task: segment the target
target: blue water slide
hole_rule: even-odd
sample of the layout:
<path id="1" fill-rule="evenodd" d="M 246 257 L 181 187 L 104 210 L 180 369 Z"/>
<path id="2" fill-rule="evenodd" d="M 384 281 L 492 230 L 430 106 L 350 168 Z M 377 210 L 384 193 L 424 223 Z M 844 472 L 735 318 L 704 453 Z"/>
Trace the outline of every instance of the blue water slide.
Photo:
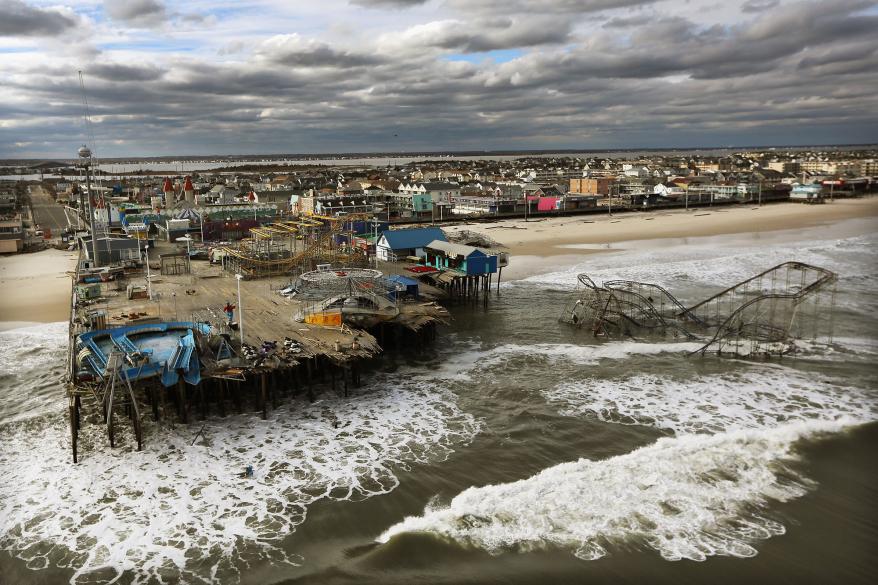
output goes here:
<path id="1" fill-rule="evenodd" d="M 153 356 L 154 350 L 140 345 L 149 345 L 149 338 L 169 336 L 179 336 L 172 352 L 166 360 L 159 350 L 153 361 L 124 369 L 124 374 L 131 380 L 143 379 L 151 376 L 160 375 L 162 383 L 166 386 L 176 385 L 179 379 L 179 370 L 183 370 L 185 380 L 192 385 L 199 383 L 201 365 L 195 348 L 194 330 L 207 334 L 210 330 L 209 323 L 171 322 L 167 323 L 136 325 L 107 330 L 99 330 L 83 333 L 78 338 L 79 345 L 88 348 L 90 353 L 84 361 L 98 376 L 103 376 L 107 367 L 108 357 L 98 342 L 108 337 L 112 344 L 128 355 L 138 353 Z"/>

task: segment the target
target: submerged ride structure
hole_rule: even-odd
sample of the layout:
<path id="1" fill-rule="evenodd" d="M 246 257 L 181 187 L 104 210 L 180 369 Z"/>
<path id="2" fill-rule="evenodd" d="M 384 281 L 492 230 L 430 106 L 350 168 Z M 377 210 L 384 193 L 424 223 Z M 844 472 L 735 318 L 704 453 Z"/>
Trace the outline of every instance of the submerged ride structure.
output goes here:
<path id="1" fill-rule="evenodd" d="M 623 280 L 605 281 L 601 286 L 586 274 L 577 275 L 581 287 L 564 309 L 560 320 L 580 328 L 587 328 L 596 337 L 670 337 L 704 343 L 692 353 L 760 357 L 780 356 L 795 351 L 795 340 L 825 338 L 831 343 L 837 275 L 829 270 L 798 262 L 785 262 L 727 288 L 702 301 L 687 307 L 664 288 L 656 284 Z"/>

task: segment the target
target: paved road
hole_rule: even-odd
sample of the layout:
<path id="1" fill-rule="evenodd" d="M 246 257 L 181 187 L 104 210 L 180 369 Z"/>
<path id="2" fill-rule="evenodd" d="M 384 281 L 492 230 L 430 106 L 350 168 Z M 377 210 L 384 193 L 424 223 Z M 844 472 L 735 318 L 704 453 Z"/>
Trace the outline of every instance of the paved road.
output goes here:
<path id="1" fill-rule="evenodd" d="M 44 229 L 49 227 L 57 238 L 60 234 L 60 231 L 68 225 L 63 206 L 54 202 L 49 194 L 43 190 L 42 186 L 35 186 L 30 193 L 35 223 Z"/>

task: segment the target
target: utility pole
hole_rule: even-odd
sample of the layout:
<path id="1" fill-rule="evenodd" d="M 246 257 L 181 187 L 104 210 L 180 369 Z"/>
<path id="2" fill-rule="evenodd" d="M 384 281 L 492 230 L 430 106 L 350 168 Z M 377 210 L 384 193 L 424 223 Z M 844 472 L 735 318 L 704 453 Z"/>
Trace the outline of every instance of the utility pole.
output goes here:
<path id="1" fill-rule="evenodd" d="M 758 183 L 758 205 L 761 206 L 762 185 L 762 180 L 760 179 Z"/>
<path id="2" fill-rule="evenodd" d="M 614 185 L 610 183 L 608 191 L 608 206 L 609 216 L 612 216 L 612 203 L 613 189 Z"/>

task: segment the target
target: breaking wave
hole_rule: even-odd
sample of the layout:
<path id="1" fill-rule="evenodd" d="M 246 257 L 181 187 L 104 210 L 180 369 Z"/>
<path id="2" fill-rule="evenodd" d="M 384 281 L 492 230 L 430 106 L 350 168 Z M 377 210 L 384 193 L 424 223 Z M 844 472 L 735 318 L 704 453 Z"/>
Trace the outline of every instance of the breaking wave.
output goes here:
<path id="1" fill-rule="evenodd" d="M 558 271 L 533 276 L 514 282 L 566 288 L 576 288 L 576 273 L 585 272 L 599 281 L 617 279 L 651 282 L 661 285 L 678 294 L 684 302 L 699 300 L 704 293 L 700 289 L 692 299 L 679 290 L 683 284 L 689 289 L 708 287 L 714 289 L 732 285 L 773 266 L 794 258 L 798 261 L 816 265 L 838 272 L 842 279 L 849 279 L 852 285 L 863 279 L 873 283 L 878 276 L 874 269 L 876 258 L 876 236 L 871 234 L 840 239 L 821 240 L 817 238 L 807 242 L 775 244 L 768 247 L 763 244 L 747 245 L 736 243 L 731 248 L 727 245 L 709 245 L 695 246 L 691 244 L 643 250 L 629 250 L 588 256 L 587 262 Z"/>
<path id="2" fill-rule="evenodd" d="M 586 560 L 601 558 L 615 548 L 652 549 L 668 560 L 687 559 L 701 561 L 712 556 L 748 557 L 757 554 L 756 541 L 785 533 L 785 527 L 767 511 L 772 503 L 789 501 L 805 494 L 814 484 L 795 469 L 797 443 L 824 433 L 834 433 L 876 419 L 878 405 L 869 391 L 781 366 L 764 365 L 754 368 L 741 364 L 745 371 L 680 380 L 671 377 L 641 374 L 622 379 L 591 379 L 581 382 L 566 382 L 544 391 L 544 397 L 566 416 L 592 416 L 608 423 L 650 425 L 676 434 L 627 454 L 597 461 L 583 459 L 553 466 L 530 478 L 511 483 L 466 489 L 445 506 L 429 505 L 421 516 L 407 518 L 379 535 L 379 543 L 408 532 L 425 532 L 494 553 L 561 547 Z"/>
<path id="3" fill-rule="evenodd" d="M 102 424 L 86 424 L 81 435 L 83 460 L 75 466 L 70 460 L 69 431 L 64 416 L 66 402 L 57 372 L 45 399 L 48 413 L 6 419 L 0 428 L 0 545 L 32 568 L 59 567 L 73 571 L 72 583 L 107 582 L 122 574 L 133 583 L 177 581 L 189 583 L 235 581 L 247 567 L 263 561 L 297 563 L 298 558 L 284 553 L 279 542 L 305 520 L 309 506 L 320 499 L 357 500 L 391 492 L 398 484 L 396 473 L 412 465 L 443 460 L 459 445 L 468 443 L 479 429 L 475 419 L 458 408 L 455 395 L 425 381 L 400 382 L 379 376 L 346 399 L 327 392 L 314 404 L 298 399 L 274 411 L 267 422 L 249 413 L 187 426 L 157 425 L 145 416 L 145 450 L 136 453 L 128 425 L 120 425 L 119 449 L 110 451 Z M 35 334 L 18 332 L 18 346 L 5 349 L 2 373 L 24 377 L 50 359 L 63 359 L 66 329 L 57 332 L 51 327 Z M 250 464 L 256 470 L 254 479 L 242 479 L 239 474 Z M 39 363 L 22 363 L 33 350 Z M 12 411 L 21 405 L 4 403 L 3 408 Z M 4 382 L 5 395 L 13 389 Z"/>
<path id="4" fill-rule="evenodd" d="M 771 367 L 749 368 L 742 364 L 742 371 L 683 380 L 645 374 L 619 379 L 589 379 L 584 381 L 563 383 L 545 391 L 544 396 L 551 403 L 557 405 L 561 413 L 570 416 L 594 416 L 606 422 L 645 425 L 669 430 L 678 435 L 689 433 L 720 432 L 735 429 L 767 428 L 792 421 L 820 420 L 831 421 L 847 417 L 865 421 L 876 417 L 878 406 L 869 393 L 859 388 L 843 384 L 826 377 L 779 366 Z"/>
<path id="5" fill-rule="evenodd" d="M 26 327 L 0 332 L 0 424 L 14 420 L 40 415 L 63 407 L 63 393 L 58 382 L 64 374 L 68 323 L 60 322 Z"/>
<path id="6" fill-rule="evenodd" d="M 785 533 L 784 525 L 770 517 L 767 507 L 771 502 L 785 502 L 804 495 L 813 484 L 790 467 L 797 459 L 794 443 L 822 432 L 838 432 L 853 421 L 788 423 L 772 429 L 741 430 L 713 435 L 690 435 L 661 439 L 651 445 L 601 461 L 579 460 L 551 467 L 530 478 L 505 484 L 466 489 L 446 506 L 427 509 L 422 516 L 407 518 L 379 535 L 380 543 L 406 532 L 427 532 L 494 553 L 535 550 L 549 546 L 567 548 L 578 557 L 588 561 L 607 555 L 612 547 L 652 549 L 668 560 L 690 559 L 700 562 L 711 556 L 751 557 L 757 554 L 754 541 Z"/>

